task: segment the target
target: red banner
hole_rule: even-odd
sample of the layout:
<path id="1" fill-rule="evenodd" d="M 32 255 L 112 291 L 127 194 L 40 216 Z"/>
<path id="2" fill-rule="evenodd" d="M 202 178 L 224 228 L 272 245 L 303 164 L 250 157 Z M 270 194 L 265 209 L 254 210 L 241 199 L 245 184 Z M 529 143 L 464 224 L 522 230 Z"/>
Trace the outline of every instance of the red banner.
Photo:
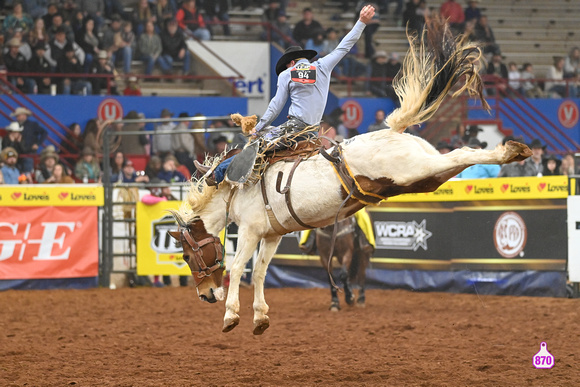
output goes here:
<path id="1" fill-rule="evenodd" d="M 32 279 L 94 277 L 98 275 L 98 223 L 96 207 L 2 207 L 0 219 L 0 279 Z"/>

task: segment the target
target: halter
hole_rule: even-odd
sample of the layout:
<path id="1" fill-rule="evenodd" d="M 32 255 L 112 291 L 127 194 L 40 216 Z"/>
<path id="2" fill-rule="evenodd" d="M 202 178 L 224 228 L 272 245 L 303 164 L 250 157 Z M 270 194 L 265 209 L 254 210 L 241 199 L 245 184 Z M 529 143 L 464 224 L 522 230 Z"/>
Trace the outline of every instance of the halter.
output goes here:
<path id="1" fill-rule="evenodd" d="M 196 286 L 197 288 L 203 280 L 217 270 L 224 267 L 222 249 L 222 245 L 220 239 L 213 236 L 205 238 L 199 241 L 194 240 L 190 233 L 189 227 L 185 229 L 180 228 L 181 243 L 186 243 L 193 249 L 193 258 L 196 262 L 199 268 L 198 271 L 191 270 Z M 212 243 L 215 250 L 215 257 L 216 257 L 214 265 L 208 267 L 203 260 L 204 248 L 208 247 Z"/>

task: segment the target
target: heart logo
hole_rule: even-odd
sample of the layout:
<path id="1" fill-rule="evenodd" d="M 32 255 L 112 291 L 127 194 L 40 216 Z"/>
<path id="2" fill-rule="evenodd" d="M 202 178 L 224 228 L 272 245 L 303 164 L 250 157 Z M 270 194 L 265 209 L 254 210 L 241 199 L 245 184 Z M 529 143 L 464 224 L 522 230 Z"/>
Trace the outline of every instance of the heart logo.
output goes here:
<path id="1" fill-rule="evenodd" d="M 509 184 L 503 184 L 501 187 L 501 191 L 504 193 L 508 190 L 509 186 Z"/>
<path id="2" fill-rule="evenodd" d="M 69 194 L 68 192 L 62 192 L 57 196 L 62 200 L 63 200 L 67 198 Z"/>
<path id="3" fill-rule="evenodd" d="M 21 197 L 22 193 L 20 192 L 15 192 L 11 194 L 12 199 L 15 200 L 16 200 Z"/>
<path id="4" fill-rule="evenodd" d="M 473 185 L 467 185 L 465 188 L 466 193 L 468 193 L 468 194 L 472 191 L 473 187 Z"/>
<path id="5" fill-rule="evenodd" d="M 543 191 L 546 186 L 546 184 L 544 181 L 543 183 L 539 183 L 538 185 L 538 189 L 540 192 Z"/>

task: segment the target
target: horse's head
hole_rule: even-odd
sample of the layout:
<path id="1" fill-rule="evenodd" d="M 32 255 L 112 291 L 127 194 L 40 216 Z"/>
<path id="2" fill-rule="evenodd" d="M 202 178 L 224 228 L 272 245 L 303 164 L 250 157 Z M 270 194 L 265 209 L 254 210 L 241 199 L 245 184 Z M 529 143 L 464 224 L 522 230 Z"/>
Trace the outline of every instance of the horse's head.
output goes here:
<path id="1" fill-rule="evenodd" d="M 203 222 L 200 218 L 196 218 L 187 225 L 177 213 L 172 212 L 179 226 L 178 231 L 171 231 L 170 235 L 178 241 L 179 241 L 183 249 L 183 258 L 190 268 L 200 300 L 214 303 L 219 300 L 223 300 L 225 295 L 224 289 L 222 285 L 225 266 L 223 259 L 223 247 L 218 237 L 215 237 L 207 232 Z"/>

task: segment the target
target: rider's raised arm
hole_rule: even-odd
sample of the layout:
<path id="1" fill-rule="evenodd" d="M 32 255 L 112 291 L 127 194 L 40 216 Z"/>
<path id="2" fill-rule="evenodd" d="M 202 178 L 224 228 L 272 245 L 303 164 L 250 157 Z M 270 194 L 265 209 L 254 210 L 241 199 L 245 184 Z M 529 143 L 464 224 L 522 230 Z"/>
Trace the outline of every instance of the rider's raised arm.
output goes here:
<path id="1" fill-rule="evenodd" d="M 287 100 L 289 95 L 289 91 L 288 86 L 290 81 L 290 77 L 289 72 L 285 71 L 280 74 L 278 78 L 276 95 L 271 100 L 266 111 L 255 128 L 256 132 L 257 132 L 271 124 L 278 116 L 282 110 Z"/>
<path id="2" fill-rule="evenodd" d="M 371 20 L 374 15 L 374 8 L 368 4 L 361 11 L 359 20 L 357 22 L 348 34 L 344 37 L 336 48 L 330 53 L 317 61 L 329 71 L 331 71 L 352 48 L 359 39 L 366 26 Z"/>

